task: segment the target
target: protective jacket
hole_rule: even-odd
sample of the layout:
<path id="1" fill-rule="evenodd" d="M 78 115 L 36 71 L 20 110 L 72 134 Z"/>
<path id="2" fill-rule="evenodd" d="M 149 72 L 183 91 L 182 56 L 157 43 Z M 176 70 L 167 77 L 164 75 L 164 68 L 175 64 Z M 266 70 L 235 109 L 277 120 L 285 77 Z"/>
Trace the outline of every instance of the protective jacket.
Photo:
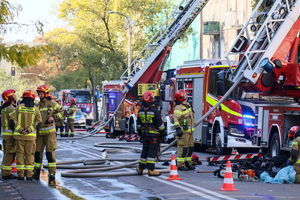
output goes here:
<path id="1" fill-rule="evenodd" d="M 194 118 L 194 113 L 190 104 L 186 102 L 184 102 L 180 104 L 175 106 L 174 111 L 174 117 L 173 115 L 174 122 L 174 126 L 177 127 L 181 127 L 183 132 L 190 132 L 190 133 L 194 131 L 194 127 L 195 123 Z"/>
<path id="2" fill-rule="evenodd" d="M 297 156 L 292 157 L 291 160 L 296 163 L 299 164 L 300 164 L 300 136 L 296 137 L 292 142 L 292 151 L 293 149 L 296 153 L 297 151 Z"/>
<path id="3" fill-rule="evenodd" d="M 62 119 L 63 117 L 63 110 L 62 106 L 53 100 L 46 99 L 45 101 L 40 101 L 38 105 L 42 118 L 42 123 L 38 131 L 38 134 L 42 135 L 46 135 L 50 133 L 55 133 L 56 131 L 55 126 L 55 122 L 53 122 L 49 123 L 48 120 L 50 117 L 54 117 L 55 120 L 57 118 Z"/>
<path id="4" fill-rule="evenodd" d="M 12 119 L 11 120 L 12 114 L 13 114 L 15 110 L 15 106 L 11 104 L 8 107 L 1 109 L 1 117 L 2 131 L 2 135 L 3 139 L 12 139 L 13 137 L 13 131 L 15 127 L 15 125 Z"/>
<path id="5" fill-rule="evenodd" d="M 161 133 L 164 131 L 165 127 L 163 122 L 161 118 L 161 115 L 157 108 L 155 106 L 152 106 L 148 107 L 141 107 L 141 108 L 138 114 L 137 125 L 137 127 L 139 135 L 144 136 L 148 136 L 155 135 L 160 136 L 160 132 Z"/>
<path id="6" fill-rule="evenodd" d="M 75 119 L 76 111 L 76 105 L 72 104 L 68 109 L 67 111 L 68 115 L 68 117 L 66 118 L 71 119 Z"/>
<path id="7" fill-rule="evenodd" d="M 20 104 L 16 109 L 12 117 L 16 125 L 15 129 L 14 136 L 15 139 L 28 140 L 35 140 L 36 138 L 36 127 L 38 123 L 42 122 L 42 118 L 39 109 L 36 107 L 25 107 L 25 105 L 24 104 Z M 24 130 L 28 130 L 28 134 L 24 134 L 20 133 Z"/>

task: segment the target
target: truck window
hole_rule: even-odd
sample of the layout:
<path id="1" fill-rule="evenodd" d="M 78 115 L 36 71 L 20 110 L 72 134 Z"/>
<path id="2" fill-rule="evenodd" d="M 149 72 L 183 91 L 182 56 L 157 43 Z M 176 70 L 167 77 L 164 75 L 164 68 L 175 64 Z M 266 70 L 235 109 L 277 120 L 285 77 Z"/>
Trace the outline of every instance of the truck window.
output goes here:
<path id="1" fill-rule="evenodd" d="M 221 70 L 219 69 L 214 69 L 210 71 L 209 82 L 209 87 L 208 85 L 209 89 L 208 90 L 209 94 L 214 95 L 212 96 L 218 97 L 217 86 L 217 73 Z"/>

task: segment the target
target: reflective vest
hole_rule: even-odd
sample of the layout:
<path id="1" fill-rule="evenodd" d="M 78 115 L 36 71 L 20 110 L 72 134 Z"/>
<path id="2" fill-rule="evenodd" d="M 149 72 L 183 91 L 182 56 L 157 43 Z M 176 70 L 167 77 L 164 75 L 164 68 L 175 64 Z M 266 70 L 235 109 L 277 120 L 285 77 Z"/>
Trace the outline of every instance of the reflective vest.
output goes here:
<path id="1" fill-rule="evenodd" d="M 56 132 L 55 125 L 55 121 L 54 119 L 53 123 L 47 123 L 47 121 L 50 117 L 59 118 L 63 118 L 63 110 L 62 106 L 53 100 L 44 99 L 46 100 L 44 101 L 39 102 L 38 107 L 42 117 L 42 123 L 40 129 L 38 130 L 38 134 L 45 135 L 50 133 L 54 133 Z"/>
<path id="2" fill-rule="evenodd" d="M 15 122 L 16 126 L 14 134 L 14 138 L 16 139 L 29 140 L 35 140 L 36 136 L 36 125 L 41 122 L 42 118 L 40 113 L 37 107 L 25 107 L 25 105 L 24 104 L 20 104 L 16 109 L 13 115 L 12 116 Z M 28 130 L 28 134 L 22 134 L 23 129 L 24 130 L 26 129 Z"/>
<path id="3" fill-rule="evenodd" d="M 1 110 L 1 123 L 2 127 L 1 132 L 4 140 L 5 139 L 9 139 L 13 137 L 13 133 L 14 127 L 11 127 L 10 119 L 11 120 L 12 120 L 11 117 L 15 110 L 15 106 L 12 105 L 12 104 L 7 107 Z"/>
<path id="4" fill-rule="evenodd" d="M 193 132 L 194 130 L 195 121 L 194 120 L 194 113 L 189 103 L 185 102 L 175 106 L 174 111 L 173 120 L 174 118 L 174 126 L 177 127 L 181 127 L 184 133 L 185 132 Z"/>

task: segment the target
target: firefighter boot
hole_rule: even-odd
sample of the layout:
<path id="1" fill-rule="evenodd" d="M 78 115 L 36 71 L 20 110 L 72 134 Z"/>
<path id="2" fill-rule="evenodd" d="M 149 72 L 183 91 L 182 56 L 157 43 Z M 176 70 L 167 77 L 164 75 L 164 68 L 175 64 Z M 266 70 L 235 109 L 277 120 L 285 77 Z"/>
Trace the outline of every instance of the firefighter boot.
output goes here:
<path id="1" fill-rule="evenodd" d="M 48 179 L 48 185 L 51 186 L 55 186 L 56 184 L 55 178 L 55 174 L 49 174 Z"/>
<path id="2" fill-rule="evenodd" d="M 137 167 L 136 170 L 138 174 L 139 175 L 143 175 L 143 173 L 144 169 Z"/>
<path id="3" fill-rule="evenodd" d="M 40 180 L 40 175 L 41 169 L 35 169 L 34 172 L 33 178 L 36 180 Z"/>
<path id="4" fill-rule="evenodd" d="M 189 170 L 194 170 L 196 168 L 192 165 L 191 165 L 187 162 L 185 162 L 186 168 Z"/>
<path id="5" fill-rule="evenodd" d="M 12 174 L 6 176 L 2 176 L 3 181 L 4 180 L 13 179 L 17 179 L 17 176 L 16 176 Z"/>
<path id="6" fill-rule="evenodd" d="M 160 176 L 161 174 L 161 173 L 155 170 L 150 170 L 149 168 L 148 173 L 148 175 L 151 176 Z"/>

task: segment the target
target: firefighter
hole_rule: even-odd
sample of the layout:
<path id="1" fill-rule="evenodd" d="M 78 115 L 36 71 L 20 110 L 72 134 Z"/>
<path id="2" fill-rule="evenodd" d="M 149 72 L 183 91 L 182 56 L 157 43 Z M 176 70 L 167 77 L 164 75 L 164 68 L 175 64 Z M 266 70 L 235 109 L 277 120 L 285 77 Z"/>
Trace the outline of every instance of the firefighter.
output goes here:
<path id="1" fill-rule="evenodd" d="M 64 129 L 64 115 L 62 112 L 62 117 L 60 118 L 56 118 L 55 122 L 56 130 L 57 135 L 56 133 L 57 136 L 58 134 L 58 130 L 60 133 L 60 137 L 64 137 L 65 136 Z M 60 106 L 61 104 L 61 100 L 57 99 L 56 101 Z"/>
<path id="2" fill-rule="evenodd" d="M 62 107 L 58 103 L 51 99 L 49 92 L 49 87 L 45 85 L 40 85 L 36 90 L 40 99 L 38 106 L 42 117 L 42 121 L 41 125 L 38 130 L 35 157 L 35 162 L 34 179 L 39 180 L 40 178 L 40 173 L 42 165 L 43 155 L 44 150 L 46 147 L 46 157 L 48 161 L 48 181 L 49 185 L 56 185 L 55 179 L 56 167 L 56 157 L 55 150 L 57 147 L 56 140 L 56 136 L 55 119 L 62 118 L 63 111 Z"/>
<path id="3" fill-rule="evenodd" d="M 70 137 L 74 137 L 75 131 L 74 126 L 76 111 L 76 99 L 72 98 L 70 100 L 71 104 L 69 108 L 67 110 L 67 120 L 66 131 L 66 135 Z M 71 132 L 68 131 L 70 130 Z"/>
<path id="4" fill-rule="evenodd" d="M 16 98 L 15 94 L 15 90 L 11 89 L 6 89 L 2 94 L 2 98 L 4 101 L 4 103 L 1 108 L 1 120 L 2 128 L 3 146 L 3 150 L 2 171 L 2 179 L 6 180 L 9 179 L 13 179 L 18 178 L 11 173 L 12 168 L 12 164 L 14 160 L 15 156 L 15 141 L 13 137 L 13 133 L 15 125 L 13 121 L 11 120 L 11 116 L 13 113 L 15 109 Z"/>
<path id="5" fill-rule="evenodd" d="M 187 170 L 194 170 L 195 168 L 193 164 L 192 159 L 191 157 L 194 150 L 194 141 L 193 137 L 194 125 L 194 114 L 193 110 L 191 106 L 187 101 L 187 96 L 185 91 L 183 90 L 179 90 L 175 93 L 175 97 L 174 95 L 176 105 L 174 109 L 174 115 L 173 117 L 174 121 L 174 125 L 176 129 L 177 149 L 177 159 L 176 157 L 178 170 L 186 171 Z"/>
<path id="6" fill-rule="evenodd" d="M 288 133 L 288 137 L 291 141 L 292 139 L 292 148 L 290 154 L 290 159 L 293 164 L 294 170 L 295 168 L 296 174 L 295 183 L 300 184 L 300 127 L 298 126 L 292 126 Z"/>
<path id="7" fill-rule="evenodd" d="M 142 105 L 140 110 L 138 114 L 137 125 L 139 135 L 143 144 L 143 147 L 139 163 L 139 165 L 136 169 L 139 175 L 143 175 L 143 171 L 146 167 L 148 170 L 148 176 L 159 176 L 162 174 L 155 170 L 155 162 L 157 157 L 160 144 L 160 140 L 166 135 L 165 127 L 163 122 L 161 118 L 161 114 L 154 104 L 155 104 L 155 98 L 153 93 L 147 90 L 142 96 Z"/>
<path id="8" fill-rule="evenodd" d="M 25 90 L 22 96 L 23 99 L 17 107 L 15 111 L 12 116 L 12 118 L 16 125 L 14 135 L 16 142 L 16 152 L 17 168 L 18 180 L 24 180 L 26 173 L 26 180 L 33 180 L 34 160 L 34 155 L 36 148 L 36 127 L 42 120 L 42 118 L 39 109 L 34 105 L 35 93 L 31 90 Z"/>

